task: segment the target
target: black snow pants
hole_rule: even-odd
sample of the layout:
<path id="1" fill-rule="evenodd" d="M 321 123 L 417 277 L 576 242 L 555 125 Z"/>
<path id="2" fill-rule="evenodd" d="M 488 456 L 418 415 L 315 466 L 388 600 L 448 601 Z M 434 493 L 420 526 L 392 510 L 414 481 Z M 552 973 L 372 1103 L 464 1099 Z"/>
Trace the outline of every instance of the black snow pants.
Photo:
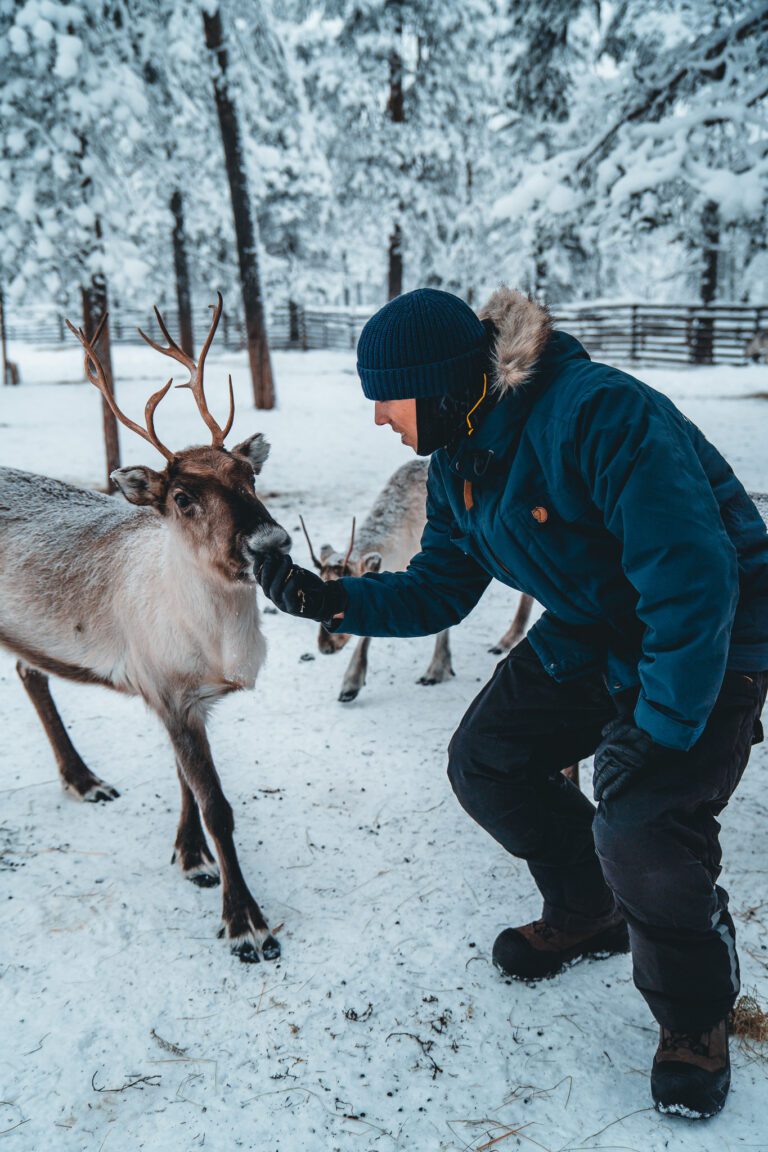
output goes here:
<path id="1" fill-rule="evenodd" d="M 670 1029 L 702 1032 L 729 1014 L 739 990 L 739 969 L 727 892 L 716 883 L 721 872 L 718 817 L 739 782 L 753 745 L 762 739 L 760 716 L 768 685 L 768 673 L 728 672 L 705 730 L 689 752 L 664 752 L 661 762 L 612 800 L 602 802 L 597 808 L 560 770 L 594 753 L 604 725 L 618 714 L 632 716 L 638 688 L 611 697 L 599 672 L 560 684 L 550 677 L 525 639 L 498 665 L 493 676 L 468 709 L 450 744 L 448 773 L 455 792 L 464 809 L 510 853 L 525 860 L 543 897 L 543 918 L 555 927 L 576 932 L 597 929 L 620 910 L 629 925 L 634 981 L 658 1022 Z"/>

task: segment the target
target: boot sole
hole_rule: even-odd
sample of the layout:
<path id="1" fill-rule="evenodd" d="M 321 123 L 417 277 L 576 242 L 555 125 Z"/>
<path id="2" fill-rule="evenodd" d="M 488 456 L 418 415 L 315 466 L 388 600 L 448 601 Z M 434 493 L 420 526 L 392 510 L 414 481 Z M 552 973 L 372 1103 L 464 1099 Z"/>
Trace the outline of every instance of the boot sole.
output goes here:
<path id="1" fill-rule="evenodd" d="M 655 1110 L 661 1114 L 671 1116 L 675 1116 L 690 1120 L 700 1120 L 712 1118 L 720 1113 L 724 1106 L 725 1100 L 719 1106 L 710 1111 L 698 1111 L 692 1110 L 681 1104 L 675 1104 L 665 1105 L 654 1101 Z"/>

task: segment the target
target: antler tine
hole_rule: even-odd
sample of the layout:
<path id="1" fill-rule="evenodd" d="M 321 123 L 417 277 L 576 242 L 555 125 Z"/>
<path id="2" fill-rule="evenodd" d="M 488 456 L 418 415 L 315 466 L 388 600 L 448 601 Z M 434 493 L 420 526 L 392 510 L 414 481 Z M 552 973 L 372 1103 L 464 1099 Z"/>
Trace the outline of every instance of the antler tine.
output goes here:
<path id="1" fill-rule="evenodd" d="M 228 420 L 221 433 L 221 438 L 222 446 L 233 425 L 235 414 L 235 405 L 231 373 L 228 377 L 229 399 L 230 404 Z"/>
<path id="2" fill-rule="evenodd" d="M 148 428 L 144 429 L 124 414 L 119 408 L 109 387 L 104 369 L 94 347 L 102 331 L 108 317 L 105 313 L 92 340 L 87 339 L 83 328 L 77 328 L 67 319 L 66 324 L 81 344 L 85 353 L 85 371 L 89 381 L 97 387 L 113 413 L 118 420 L 151 444 L 170 462 L 173 458 L 173 453 L 163 445 L 155 433 L 152 418 L 155 408 L 168 390 L 170 384 L 150 398 L 145 410 L 149 415 Z"/>
<path id="3" fill-rule="evenodd" d="M 144 341 L 157 352 L 175 359 L 180 363 L 190 372 L 190 377 L 194 372 L 196 367 L 194 359 L 182 350 L 170 335 L 160 311 L 155 304 L 154 310 L 157 321 L 163 335 L 168 342 L 168 346 L 164 347 L 149 336 L 139 327 L 137 331 Z"/>
<path id="4" fill-rule="evenodd" d="M 204 388 L 204 371 L 206 358 L 214 338 L 223 309 L 223 299 L 221 293 L 217 291 L 217 304 L 209 306 L 213 313 L 212 321 L 197 362 L 190 367 L 190 379 L 177 387 L 189 388 L 192 392 L 201 415 L 212 436 L 212 446 L 223 447 L 226 436 L 231 428 L 234 418 L 234 398 L 231 377 L 229 383 L 230 409 L 228 421 L 223 430 L 211 413 L 207 404 Z"/>
<path id="5" fill-rule="evenodd" d="M 322 570 L 322 565 L 316 556 L 304 521 L 301 515 L 299 517 L 302 529 L 308 545 L 312 561 L 318 570 Z"/>
<path id="6" fill-rule="evenodd" d="M 344 561 L 344 569 L 346 570 L 354 547 L 356 523 L 356 518 L 353 517 L 350 543 L 349 548 Z"/>
<path id="7" fill-rule="evenodd" d="M 157 391 L 150 397 L 145 406 L 145 420 L 149 434 L 154 444 L 159 445 L 159 441 L 154 428 L 154 413 L 161 400 L 165 397 L 172 385 L 174 379 L 170 378 L 164 387 Z M 174 454 L 170 453 L 167 459 L 172 459 Z"/>

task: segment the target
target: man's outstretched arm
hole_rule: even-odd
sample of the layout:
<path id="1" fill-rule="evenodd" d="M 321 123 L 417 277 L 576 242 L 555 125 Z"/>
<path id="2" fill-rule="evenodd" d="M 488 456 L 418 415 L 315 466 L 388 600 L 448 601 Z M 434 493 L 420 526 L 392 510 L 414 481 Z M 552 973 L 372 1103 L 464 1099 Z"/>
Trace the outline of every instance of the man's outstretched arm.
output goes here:
<path id="1" fill-rule="evenodd" d="M 267 557 L 257 569 L 257 577 L 264 591 L 281 610 L 322 622 L 329 630 L 366 636 L 386 636 L 407 637 L 433 634 L 455 625 L 471 611 L 490 582 L 490 576 L 476 561 L 451 544 L 452 515 L 440 481 L 430 466 L 427 494 L 427 521 L 421 540 L 421 549 L 402 573 L 368 573 L 361 577 L 347 577 L 326 584 L 308 570 L 296 567 L 288 557 Z"/>

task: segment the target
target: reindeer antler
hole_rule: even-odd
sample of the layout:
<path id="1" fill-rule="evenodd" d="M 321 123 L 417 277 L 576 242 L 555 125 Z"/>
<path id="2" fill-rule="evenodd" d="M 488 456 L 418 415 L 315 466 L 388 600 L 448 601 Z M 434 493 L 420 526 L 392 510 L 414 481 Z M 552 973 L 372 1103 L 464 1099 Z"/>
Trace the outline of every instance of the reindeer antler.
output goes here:
<path id="1" fill-rule="evenodd" d="M 89 340 L 82 328 L 77 328 L 67 319 L 67 326 L 80 342 L 85 352 L 85 371 L 89 381 L 97 387 L 113 413 L 118 420 L 151 444 L 170 462 L 174 458 L 174 454 L 164 446 L 155 433 L 154 424 L 154 412 L 160 402 L 170 389 L 172 383 L 172 379 L 167 382 L 164 387 L 150 397 L 145 407 L 146 429 L 141 427 L 123 413 L 118 406 L 112 393 L 102 364 L 95 349 L 108 317 L 105 312 L 93 337 Z"/>
<path id="2" fill-rule="evenodd" d="M 233 388 L 231 374 L 228 379 L 230 406 L 229 417 L 224 429 L 218 424 L 208 409 L 204 391 L 204 370 L 206 358 L 216 332 L 223 308 L 223 300 L 220 292 L 217 292 L 217 304 L 209 306 L 214 314 L 209 331 L 197 362 L 180 348 L 170 335 L 159 309 L 155 305 L 154 310 L 160 330 L 168 343 L 167 348 L 160 345 L 138 328 L 140 336 L 155 350 L 178 361 L 190 372 L 190 380 L 176 387 L 189 388 L 192 392 L 201 415 L 212 435 L 212 446 L 223 447 L 225 439 L 231 429 L 235 415 Z"/>
<path id="3" fill-rule="evenodd" d="M 353 516 L 351 537 L 348 551 L 344 561 L 344 570 L 346 570 L 353 550 L 355 537 L 356 520 Z"/>
<path id="4" fill-rule="evenodd" d="M 306 539 L 310 553 L 311 559 L 317 569 L 322 571 L 322 564 L 315 555 L 311 541 L 302 516 L 300 515 L 299 517 L 302 529 Z"/>

